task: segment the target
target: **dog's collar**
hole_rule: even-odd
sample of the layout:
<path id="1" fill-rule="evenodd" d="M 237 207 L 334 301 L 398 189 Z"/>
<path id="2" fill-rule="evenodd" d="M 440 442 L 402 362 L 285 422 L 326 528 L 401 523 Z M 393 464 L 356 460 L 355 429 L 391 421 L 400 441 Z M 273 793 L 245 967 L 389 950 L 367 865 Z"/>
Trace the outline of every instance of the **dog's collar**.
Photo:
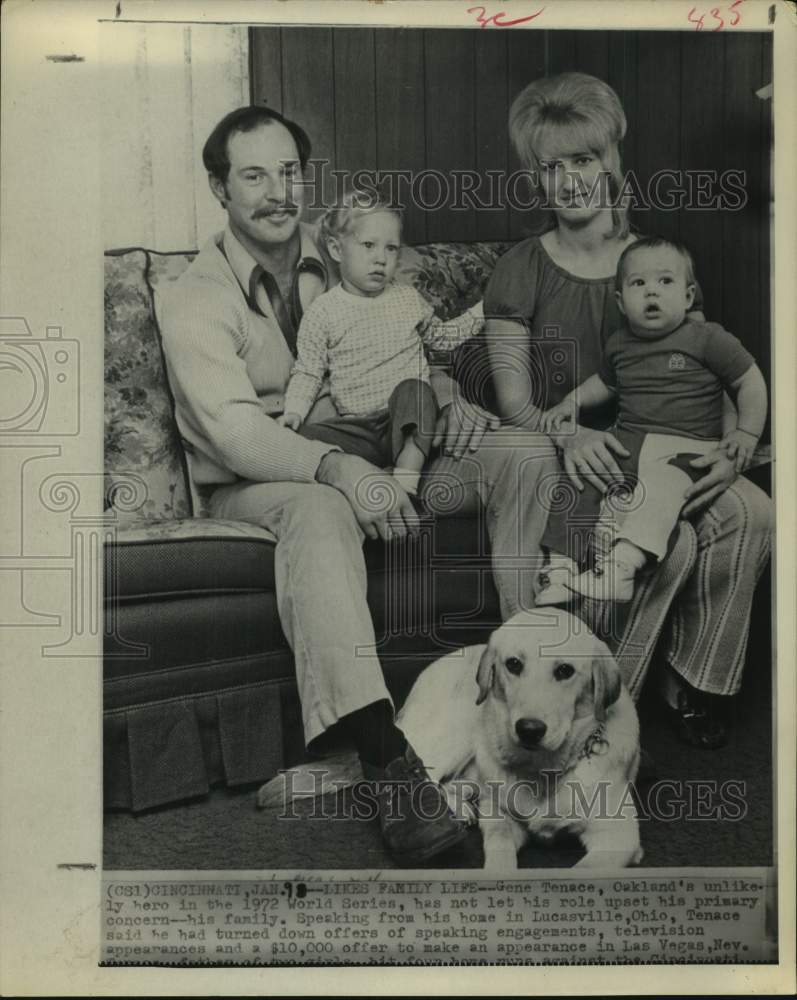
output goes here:
<path id="1" fill-rule="evenodd" d="M 578 756 L 577 760 L 583 760 L 591 758 L 593 756 L 601 756 L 607 753 L 609 748 L 609 742 L 606 738 L 605 733 L 605 725 L 601 722 L 587 739 Z"/>

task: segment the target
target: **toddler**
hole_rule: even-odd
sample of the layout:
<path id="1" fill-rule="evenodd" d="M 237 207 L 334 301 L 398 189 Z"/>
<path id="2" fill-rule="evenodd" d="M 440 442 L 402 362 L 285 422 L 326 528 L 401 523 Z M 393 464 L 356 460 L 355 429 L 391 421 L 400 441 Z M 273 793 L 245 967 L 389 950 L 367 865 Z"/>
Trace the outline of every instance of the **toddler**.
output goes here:
<path id="1" fill-rule="evenodd" d="M 431 307 L 414 288 L 393 282 L 399 258 L 402 223 L 400 212 L 375 193 L 354 192 L 345 197 L 340 207 L 329 210 L 322 221 L 322 240 L 341 271 L 341 284 L 316 298 L 304 314 L 298 333 L 297 357 L 286 393 L 284 415 L 277 420 L 306 437 L 334 444 L 379 466 L 393 465 L 393 475 L 410 495 L 417 498 L 421 473 L 434 437 L 438 408 L 429 380 L 429 368 L 423 346 L 447 351 L 479 332 L 482 325 L 476 309 L 445 325 L 435 318 Z M 306 418 L 327 376 L 338 417 L 305 424 Z"/>
<path id="2" fill-rule="evenodd" d="M 628 601 L 633 596 L 635 577 L 640 570 L 661 561 L 669 551 L 687 486 L 706 471 L 690 468 L 689 461 L 721 448 L 741 472 L 750 462 L 766 420 L 767 394 L 764 379 L 754 360 L 740 342 L 718 324 L 687 319 L 696 292 L 692 258 L 685 248 L 658 237 L 639 239 L 626 248 L 618 262 L 616 297 L 627 323 L 607 339 L 600 370 L 542 416 L 542 429 L 549 433 L 575 427 L 579 410 L 617 399 L 617 421 L 613 432 L 631 456 L 617 459 L 625 478 L 620 490 L 605 495 L 588 483 L 571 509 L 551 514 L 542 544 L 551 554 L 537 605 L 558 604 L 583 596 L 599 600 Z M 738 415 L 737 429 L 722 435 L 723 388 L 734 398 Z M 604 554 L 590 571 L 579 572 L 579 563 L 584 563 L 590 542 Z"/>

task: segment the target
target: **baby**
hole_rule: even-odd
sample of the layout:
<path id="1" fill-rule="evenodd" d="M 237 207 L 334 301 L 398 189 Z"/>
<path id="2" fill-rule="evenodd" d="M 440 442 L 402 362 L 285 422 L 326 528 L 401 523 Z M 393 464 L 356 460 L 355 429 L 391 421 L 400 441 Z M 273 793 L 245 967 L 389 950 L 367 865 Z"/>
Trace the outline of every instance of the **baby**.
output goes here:
<path id="1" fill-rule="evenodd" d="M 543 415 L 541 427 L 547 433 L 567 431 L 568 425 L 575 427 L 579 410 L 617 399 L 617 421 L 613 432 L 631 456 L 617 459 L 625 478 L 620 492 L 608 490 L 605 498 L 594 485 L 586 485 L 571 509 L 551 514 L 542 543 L 550 555 L 537 605 L 559 604 L 584 596 L 599 600 L 628 601 L 633 596 L 636 573 L 662 560 L 670 549 L 687 487 L 706 471 L 690 468 L 689 461 L 722 448 L 740 472 L 748 466 L 766 421 L 767 393 L 763 375 L 740 341 L 717 324 L 687 319 L 696 292 L 692 257 L 684 247 L 657 237 L 638 239 L 625 249 L 618 263 L 616 297 L 627 324 L 607 339 L 600 370 Z M 722 435 L 723 388 L 734 398 L 738 415 L 737 428 Z M 595 569 L 578 572 L 591 541 L 605 557 L 595 559 Z"/>
<path id="2" fill-rule="evenodd" d="M 402 221 L 400 212 L 376 193 L 352 192 L 344 198 L 341 205 L 326 212 L 320 232 L 330 255 L 339 265 L 342 283 L 315 299 L 304 315 L 298 332 L 297 357 L 286 393 L 284 415 L 277 420 L 306 437 L 334 444 L 379 466 L 393 465 L 393 476 L 412 497 L 417 496 L 421 472 L 434 438 L 438 407 L 431 385 L 424 346 L 448 351 L 480 331 L 482 324 L 476 309 L 445 325 L 435 318 L 432 308 L 414 288 L 394 283 L 401 242 Z M 304 423 L 326 377 L 338 417 L 317 422 Z"/>

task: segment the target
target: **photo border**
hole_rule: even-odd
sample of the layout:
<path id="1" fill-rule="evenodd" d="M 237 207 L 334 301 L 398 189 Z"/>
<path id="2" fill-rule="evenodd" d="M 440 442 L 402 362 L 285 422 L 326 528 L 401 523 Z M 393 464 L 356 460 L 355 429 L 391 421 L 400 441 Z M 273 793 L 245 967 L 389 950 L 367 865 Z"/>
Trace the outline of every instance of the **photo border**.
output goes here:
<path id="1" fill-rule="evenodd" d="M 163 969 L 98 968 L 102 817 L 101 788 L 101 633 L 64 661 L 42 655 L 47 624 L 37 621 L 51 605 L 26 606 L 33 619 L 2 630 L 2 781 L 3 807 L 2 992 L 6 994 L 117 995 L 256 994 L 404 992 L 409 993 L 658 993 L 662 967 L 562 969 L 550 967 L 381 969 L 293 969 Z M 222 7 L 226 23 L 331 23 L 327 3 L 261 2 L 254 22 L 252 4 L 97 0 L 89 2 L 11 0 L 2 7 L 2 212 L 5 234 L 0 253 L 3 282 L 0 316 L 24 318 L 34 337 L 41 338 L 48 327 L 80 342 L 80 435 L 65 436 L 58 444 L 66 478 L 77 484 L 69 515 L 87 530 L 102 521 L 102 295 L 100 207 L 100 137 L 101 67 L 98 22 L 118 19 L 215 22 Z M 796 28 L 793 6 L 745 0 L 745 30 L 766 30 L 775 9 L 775 231 L 773 341 L 774 443 L 786 442 L 774 475 L 779 544 L 773 560 L 776 583 L 776 791 L 780 958 L 778 966 L 667 966 L 668 993 L 789 992 L 794 988 L 795 564 L 795 465 L 794 461 L 797 286 L 792 273 L 797 254 L 794 127 L 790 97 L 797 89 Z M 550 3 L 535 27 L 676 29 L 684 27 L 692 2 L 560 3 Z M 335 4 L 335 22 L 454 27 L 472 24 L 471 3 L 355 2 Z M 70 538 L 51 526 L 46 502 L 35 523 L 41 535 L 31 558 L 40 557 L 45 579 Z M 60 608 L 69 596 L 55 580 L 35 587 L 40 602 L 52 591 L 53 607 Z M 9 500 L 17 483 L 24 513 L 38 509 L 19 477 L 3 485 Z M 530 7 L 516 0 L 486 7 L 511 13 Z M 36 439 L 19 438 L 20 447 L 37 448 Z M 2 528 L 6 542 L 15 524 Z"/>

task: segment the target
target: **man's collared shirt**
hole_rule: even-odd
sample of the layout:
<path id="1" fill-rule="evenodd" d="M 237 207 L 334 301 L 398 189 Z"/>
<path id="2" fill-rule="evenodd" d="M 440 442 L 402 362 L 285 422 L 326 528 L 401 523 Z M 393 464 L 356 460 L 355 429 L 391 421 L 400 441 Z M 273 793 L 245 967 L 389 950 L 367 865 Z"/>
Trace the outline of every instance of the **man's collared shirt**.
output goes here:
<path id="1" fill-rule="evenodd" d="M 298 329 L 304 310 L 319 294 L 329 289 L 329 279 L 327 270 L 311 232 L 301 224 L 300 229 L 300 258 L 294 271 L 289 301 L 284 303 L 273 275 L 257 263 L 228 227 L 222 236 L 222 249 L 245 295 L 250 308 L 266 317 L 272 317 L 280 327 L 291 351 L 295 355 Z"/>
<path id="2" fill-rule="evenodd" d="M 162 320 L 163 341 L 178 426 L 187 451 L 192 478 L 196 484 L 227 483 L 239 478 L 260 481 L 313 481 L 321 459 L 331 446 L 302 438 L 289 429 L 280 427 L 272 418 L 283 411 L 285 391 L 295 359 L 262 281 L 254 283 L 254 301 L 250 301 L 252 272 L 259 266 L 229 230 L 208 242 L 164 297 Z M 318 248 L 313 227 L 300 222 L 301 254 L 288 305 L 292 323 L 328 285 L 327 271 Z"/>

